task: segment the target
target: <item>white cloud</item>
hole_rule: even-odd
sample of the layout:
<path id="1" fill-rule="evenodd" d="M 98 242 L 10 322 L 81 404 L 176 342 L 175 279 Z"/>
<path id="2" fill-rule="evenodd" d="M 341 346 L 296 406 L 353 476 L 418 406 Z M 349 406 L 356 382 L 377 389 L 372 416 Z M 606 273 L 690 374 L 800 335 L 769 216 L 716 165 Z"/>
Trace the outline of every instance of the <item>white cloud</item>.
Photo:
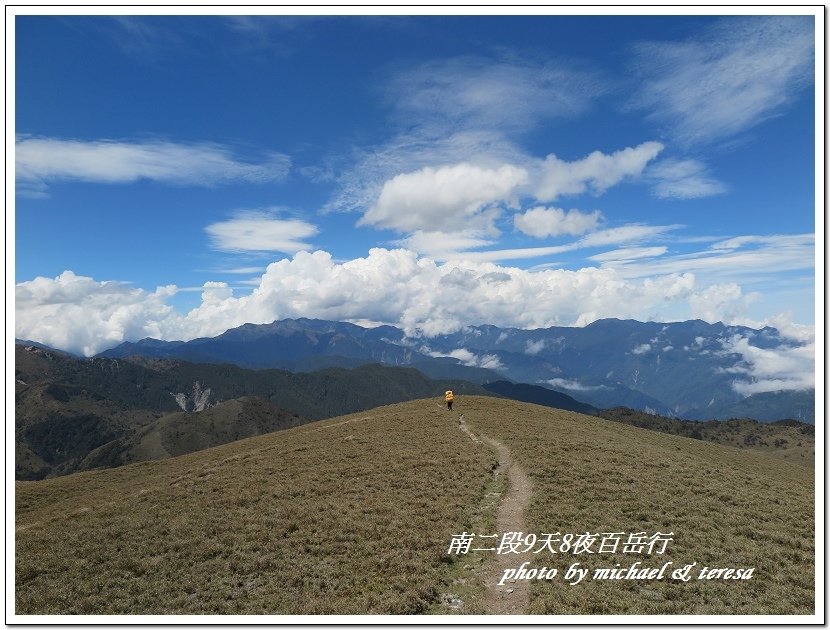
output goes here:
<path id="1" fill-rule="evenodd" d="M 66 271 L 56 278 L 40 277 L 15 285 L 15 337 L 43 343 L 61 349 L 86 355 L 94 354 L 125 340 L 137 340 L 147 337 L 167 337 L 167 323 L 177 318 L 176 311 L 164 301 L 177 292 L 174 286 L 160 287 L 153 293 L 118 282 L 109 281 L 101 282 Z"/>
<path id="2" fill-rule="evenodd" d="M 692 316 L 707 321 L 715 321 L 713 317 L 733 321 L 744 316 L 751 302 L 758 298 L 754 293 L 744 294 L 741 287 L 735 283 L 724 283 L 710 286 L 693 296 L 689 300 Z"/>
<path id="3" fill-rule="evenodd" d="M 241 267 L 222 269 L 217 269 L 215 272 L 225 274 L 248 274 L 261 273 L 265 271 L 265 267 L 261 266 L 252 266 L 250 267 Z"/>
<path id="4" fill-rule="evenodd" d="M 226 282 L 219 282 L 207 281 L 202 288 L 202 300 L 204 304 L 218 304 L 227 299 L 231 299 L 233 295 L 233 291 Z"/>
<path id="5" fill-rule="evenodd" d="M 504 366 L 496 355 L 478 355 L 464 348 L 460 348 L 447 352 L 432 351 L 425 347 L 425 353 L 433 357 L 448 357 L 456 359 L 465 366 L 482 368 L 495 370 L 502 369 Z"/>
<path id="6" fill-rule="evenodd" d="M 748 395 L 766 392 L 789 390 L 805 390 L 815 388 L 815 341 L 793 346 L 784 345 L 774 348 L 761 348 L 751 345 L 749 339 L 737 335 L 722 342 L 725 351 L 741 355 L 741 362 L 725 371 L 745 376 L 749 380 L 736 380 L 733 384 L 734 390 L 743 395 Z"/>
<path id="7" fill-rule="evenodd" d="M 609 262 L 628 261 L 661 256 L 666 253 L 668 247 L 662 246 L 654 246 L 656 247 L 622 248 L 590 256 L 589 259 L 604 263 Z"/>
<path id="8" fill-rule="evenodd" d="M 87 354 L 98 352 L 125 340 L 136 340 L 148 336 L 171 340 L 216 335 L 244 323 L 264 323 L 287 317 L 311 317 L 336 320 L 383 322 L 399 326 L 409 334 L 426 336 L 455 331 L 470 325 L 487 324 L 520 328 L 539 328 L 557 325 L 584 325 L 603 317 L 670 321 L 688 318 L 692 304 L 723 288 L 699 287 L 693 274 L 675 274 L 638 280 L 626 279 L 613 269 L 587 268 L 576 271 L 557 269 L 530 271 L 488 263 L 453 261 L 441 264 L 407 250 L 372 249 L 366 257 L 337 263 L 328 252 L 302 252 L 269 265 L 251 293 L 237 296 L 226 283 L 206 282 L 200 305 L 181 315 L 166 303 L 176 287 L 161 287 L 153 293 L 116 282 L 100 282 L 67 272 L 57 278 L 39 278 L 16 285 L 16 336 Z M 711 322 L 723 319 L 721 312 L 711 311 Z"/>
<path id="9" fill-rule="evenodd" d="M 726 251 L 732 251 L 754 245 L 759 247 L 771 246 L 777 249 L 794 249 L 802 252 L 804 247 L 811 248 L 814 246 L 815 238 L 814 234 L 794 234 L 788 235 L 784 234 L 782 235 L 748 235 L 736 237 L 716 242 L 711 245 L 711 250 Z"/>
<path id="10" fill-rule="evenodd" d="M 239 252 L 246 251 L 279 252 L 292 254 L 301 250 L 310 249 L 311 245 L 303 240 L 318 234 L 317 227 L 305 221 L 294 219 L 280 219 L 275 210 L 240 210 L 235 213 L 234 218 L 208 225 L 205 230 L 210 237 L 214 248 L 223 251 Z M 236 273 L 247 273 L 242 270 Z"/>
<path id="11" fill-rule="evenodd" d="M 579 240 L 577 244 L 579 248 L 597 247 L 620 244 L 634 243 L 657 237 L 682 226 L 676 225 L 653 225 L 631 224 L 612 228 L 604 229 L 587 235 Z"/>
<path id="12" fill-rule="evenodd" d="M 653 118 L 669 127 L 676 138 L 685 143 L 707 142 L 730 137 L 745 131 L 774 115 L 804 87 L 812 82 L 814 47 L 813 18 L 808 16 L 748 16 L 739 18 L 726 18 L 695 41 L 641 44 L 637 49 L 636 70 L 642 80 L 640 89 L 633 99 L 633 106 L 650 110 Z"/>
<path id="13" fill-rule="evenodd" d="M 600 247 L 618 244 L 636 243 L 651 238 L 657 237 L 681 226 L 675 225 L 654 226 L 635 224 L 610 228 L 596 231 L 568 244 L 543 247 L 520 248 L 471 252 L 460 252 L 455 256 L 446 259 L 457 258 L 472 262 L 487 262 L 526 259 L 563 253 L 582 249 Z M 681 268 L 677 273 L 683 273 Z"/>
<path id="14" fill-rule="evenodd" d="M 606 386 L 600 385 L 592 386 L 583 384 L 578 381 L 574 380 L 559 378 L 555 378 L 545 381 L 545 382 L 555 388 L 576 391 L 594 391 L 609 388 Z"/>
<path id="15" fill-rule="evenodd" d="M 470 262 L 479 263 L 526 259 L 552 255 L 570 251 L 576 248 L 572 245 L 562 245 L 559 246 L 503 249 L 472 252 L 468 251 L 462 252 L 457 252 L 455 255 L 444 258 L 436 258 L 439 260 L 450 260 L 459 259 Z"/>
<path id="16" fill-rule="evenodd" d="M 314 170 L 313 179 L 320 181 L 334 181 L 338 186 L 332 198 L 324 206 L 323 211 L 346 212 L 364 212 L 376 202 L 385 183 L 400 174 L 415 172 L 428 167 L 434 168 L 464 163 L 470 160 L 470 156 L 475 156 L 477 165 L 485 168 L 496 169 L 506 164 L 520 165 L 530 159 L 499 131 L 478 129 L 443 133 L 434 135 L 413 131 L 396 136 L 383 145 L 364 149 L 355 149 L 353 153 L 330 159 L 330 164 L 323 170 Z"/>
<path id="17" fill-rule="evenodd" d="M 651 350 L 651 345 L 647 343 L 638 346 L 632 349 L 632 354 L 639 355 L 645 354 Z"/>
<path id="18" fill-rule="evenodd" d="M 338 188 L 323 210 L 364 212 L 374 206 L 382 223 L 388 218 L 378 205 L 383 206 L 382 195 L 392 193 L 387 187 L 399 176 L 407 176 L 427 168 L 438 170 L 474 160 L 479 167 L 495 170 L 506 165 L 533 173 L 528 180 L 527 189 L 537 187 L 542 173 L 552 167 L 518 147 L 516 140 L 543 121 L 576 115 L 586 110 L 592 101 L 607 90 L 607 81 L 583 66 L 577 69 L 572 62 L 535 62 L 517 59 L 490 59 L 465 57 L 431 62 L 406 69 L 397 69 L 384 90 L 390 107 L 393 136 L 387 141 L 370 148 L 354 150 L 352 154 L 331 158 L 325 167 L 305 171 L 310 177 L 336 182 Z M 589 182 L 594 193 L 611 185 L 601 173 L 592 173 Z M 607 171 L 625 159 L 621 155 L 601 166 Z M 433 226 L 421 225 L 416 229 L 431 230 Z M 532 190 L 521 190 L 523 195 L 532 194 Z M 371 217 L 364 224 L 376 224 Z M 396 187 L 407 183 L 398 181 Z"/>
<path id="19" fill-rule="evenodd" d="M 564 235 L 577 236 L 596 229 L 602 216 L 598 210 L 590 213 L 584 213 L 576 209 L 568 211 L 556 208 L 535 207 L 523 213 L 514 215 L 514 225 L 516 229 L 528 235 L 541 238 Z"/>
<path id="20" fill-rule="evenodd" d="M 414 124 L 439 132 L 460 129 L 504 129 L 514 132 L 526 131 L 545 119 L 573 116 L 585 110 L 590 102 L 605 91 L 604 83 L 595 73 L 583 69 L 577 70 L 572 63 L 536 62 L 515 59 L 499 60 L 471 57 L 463 57 L 430 62 L 399 72 L 389 83 L 387 96 L 395 110 L 395 117 L 408 126 Z"/>
<path id="21" fill-rule="evenodd" d="M 540 339 L 540 340 L 533 342 L 529 340 L 526 342 L 525 353 L 531 355 L 535 355 L 542 351 L 546 345 L 546 339 Z"/>
<path id="22" fill-rule="evenodd" d="M 108 140 L 84 141 L 34 137 L 19 137 L 15 146 L 15 167 L 18 186 L 25 193 L 44 193 L 48 182 L 75 181 L 114 184 L 124 184 L 146 179 L 177 185 L 211 186 L 236 181 L 263 183 L 283 179 L 288 173 L 291 161 L 288 156 L 274 152 L 266 153 L 257 161 L 245 161 L 238 159 L 228 147 L 211 143 L 176 143 L 164 141 L 138 141 L 132 142 Z"/>
<path id="23" fill-rule="evenodd" d="M 358 225 L 370 225 L 405 232 L 420 230 L 429 231 L 448 231 L 474 228 L 491 229 L 497 213 L 492 206 L 509 201 L 518 186 L 526 182 L 528 173 L 523 169 L 510 165 L 503 165 L 497 168 L 489 168 L 466 163 L 436 168 L 427 167 L 415 172 L 397 175 L 384 184 L 376 201 L 359 221 Z"/>
<path id="24" fill-rule="evenodd" d="M 711 196 L 723 193 L 727 190 L 726 185 L 709 175 L 706 166 L 698 160 L 686 159 L 667 159 L 656 163 L 647 170 L 646 177 L 654 183 L 654 194 L 660 199 L 693 199 Z"/>
<path id="25" fill-rule="evenodd" d="M 439 260 L 458 257 L 461 252 L 493 244 L 491 239 L 483 238 L 484 232 L 477 230 L 461 230 L 452 232 L 428 231 L 418 230 L 409 236 L 395 243 L 400 246 Z"/>
<path id="26" fill-rule="evenodd" d="M 614 267 L 626 277 L 630 278 L 687 272 L 694 273 L 713 282 L 720 277 L 752 279 L 765 272 L 779 274 L 786 271 L 813 270 L 815 265 L 815 234 L 797 234 L 792 235 L 743 236 L 716 242 L 707 249 L 690 253 L 664 256 L 652 259 L 621 262 Z"/>
<path id="27" fill-rule="evenodd" d="M 657 142 L 645 142 L 636 147 L 623 149 L 608 155 L 598 151 L 593 152 L 583 159 L 572 162 L 564 162 L 551 153 L 541 165 L 541 175 L 534 192 L 537 199 L 543 201 L 552 201 L 563 195 L 573 195 L 588 192 L 599 194 L 626 179 L 641 175 L 647 164 L 662 151 L 663 145 Z"/>

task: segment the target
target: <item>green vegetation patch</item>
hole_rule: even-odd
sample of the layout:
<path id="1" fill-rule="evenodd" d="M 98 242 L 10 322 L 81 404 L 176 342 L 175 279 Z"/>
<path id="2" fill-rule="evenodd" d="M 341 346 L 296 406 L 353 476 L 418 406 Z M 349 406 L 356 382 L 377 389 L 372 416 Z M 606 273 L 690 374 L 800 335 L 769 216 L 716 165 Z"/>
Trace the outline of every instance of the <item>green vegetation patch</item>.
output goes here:
<path id="1" fill-rule="evenodd" d="M 457 418 L 433 399 L 372 410 L 245 440 L 176 458 L 16 485 L 16 614 L 400 614 L 425 612 L 448 587 L 447 547 L 452 535 L 470 524 L 490 477 L 492 455 L 458 431 Z"/>
<path id="2" fill-rule="evenodd" d="M 464 402 L 465 420 L 477 434 L 488 435 L 505 443 L 533 481 L 533 494 L 526 518 L 530 533 L 582 534 L 623 532 L 628 533 L 673 533 L 664 554 L 619 553 L 539 553 L 531 566 L 553 566 L 563 572 L 576 561 L 589 570 L 589 577 L 572 587 L 562 578 L 532 581 L 530 613 L 559 614 L 814 614 L 814 470 L 766 455 L 647 430 L 569 412 L 508 401 L 468 397 Z M 642 567 L 659 567 L 671 560 L 673 569 L 696 562 L 690 582 L 664 579 L 591 579 L 598 568 L 627 569 L 639 560 Z M 697 579 L 702 568 L 755 568 L 751 579 Z"/>

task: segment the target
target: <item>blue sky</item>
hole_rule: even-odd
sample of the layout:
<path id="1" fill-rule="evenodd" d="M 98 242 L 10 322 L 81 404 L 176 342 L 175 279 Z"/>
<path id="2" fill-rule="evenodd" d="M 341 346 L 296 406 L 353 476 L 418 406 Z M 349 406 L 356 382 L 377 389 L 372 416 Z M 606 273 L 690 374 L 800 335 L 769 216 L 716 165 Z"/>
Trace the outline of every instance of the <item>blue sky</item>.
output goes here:
<path id="1" fill-rule="evenodd" d="M 178 340 L 217 334 L 240 323 L 304 316 L 398 325 L 427 335 L 481 322 L 521 327 L 583 325 L 603 316 L 669 321 L 693 318 L 789 328 L 815 324 L 816 151 L 815 16 L 332 16 L 16 16 L 15 21 L 15 335 L 87 354 L 147 336 Z"/>

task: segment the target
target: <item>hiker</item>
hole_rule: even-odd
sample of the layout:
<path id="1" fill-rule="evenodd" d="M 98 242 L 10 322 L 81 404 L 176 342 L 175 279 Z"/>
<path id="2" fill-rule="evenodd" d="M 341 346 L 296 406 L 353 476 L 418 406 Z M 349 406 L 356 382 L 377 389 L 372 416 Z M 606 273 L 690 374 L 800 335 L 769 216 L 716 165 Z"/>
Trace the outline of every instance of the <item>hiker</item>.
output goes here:
<path id="1" fill-rule="evenodd" d="M 447 403 L 447 406 L 448 410 L 452 411 L 453 398 L 453 391 L 449 390 L 445 392 L 445 399 Z"/>

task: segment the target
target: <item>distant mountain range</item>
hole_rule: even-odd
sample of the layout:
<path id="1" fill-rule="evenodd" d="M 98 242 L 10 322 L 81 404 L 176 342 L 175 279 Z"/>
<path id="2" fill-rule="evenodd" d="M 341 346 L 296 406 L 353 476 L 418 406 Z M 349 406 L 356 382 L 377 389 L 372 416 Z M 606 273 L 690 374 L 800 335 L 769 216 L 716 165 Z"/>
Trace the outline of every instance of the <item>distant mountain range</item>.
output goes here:
<path id="1" fill-rule="evenodd" d="M 152 339 L 124 343 L 98 356 L 113 358 L 139 356 L 211 363 L 228 363 L 251 369 L 279 368 L 299 373 L 329 367 L 355 367 L 369 362 L 414 367 L 432 379 L 458 378 L 482 384 L 502 380 L 536 385 L 568 395 L 596 409 L 620 406 L 686 419 L 724 419 L 747 416 L 768 422 L 787 418 L 814 423 L 815 390 L 770 392 L 744 397 L 734 389 L 734 369 L 743 357 L 728 350 L 726 343 L 734 337 L 747 338 L 755 348 L 770 349 L 793 344 L 769 326 L 759 330 L 696 320 L 674 323 L 641 322 L 604 318 L 584 327 L 555 327 L 531 330 L 476 325 L 451 334 L 419 338 L 407 337 L 403 330 L 390 326 L 367 328 L 348 323 L 306 319 L 276 321 L 269 324 L 246 324 L 211 338 L 169 342 Z"/>
<path id="2" fill-rule="evenodd" d="M 798 435 L 783 434 L 792 426 L 813 428 L 794 421 L 766 434 L 752 422 L 720 432 L 697 428 L 698 423 L 672 419 L 624 408 L 604 411 L 567 395 L 538 385 L 497 380 L 480 384 L 449 377 L 454 372 L 481 377 L 495 372 L 457 364 L 454 359 L 438 358 L 425 363 L 442 377 L 433 380 L 414 368 L 369 364 L 350 369 L 327 368 L 306 374 L 274 369 L 251 370 L 230 364 L 192 363 L 176 359 L 144 357 L 85 359 L 31 345 L 16 345 L 15 466 L 17 479 L 34 479 L 176 456 L 234 441 L 356 411 L 366 410 L 395 402 L 435 397 L 434 405 L 443 409 L 443 391 L 453 389 L 462 402 L 466 396 L 487 394 L 585 414 L 598 415 L 672 433 L 712 439 L 755 449 L 772 448 L 778 455 L 809 459 L 809 444 Z"/>

